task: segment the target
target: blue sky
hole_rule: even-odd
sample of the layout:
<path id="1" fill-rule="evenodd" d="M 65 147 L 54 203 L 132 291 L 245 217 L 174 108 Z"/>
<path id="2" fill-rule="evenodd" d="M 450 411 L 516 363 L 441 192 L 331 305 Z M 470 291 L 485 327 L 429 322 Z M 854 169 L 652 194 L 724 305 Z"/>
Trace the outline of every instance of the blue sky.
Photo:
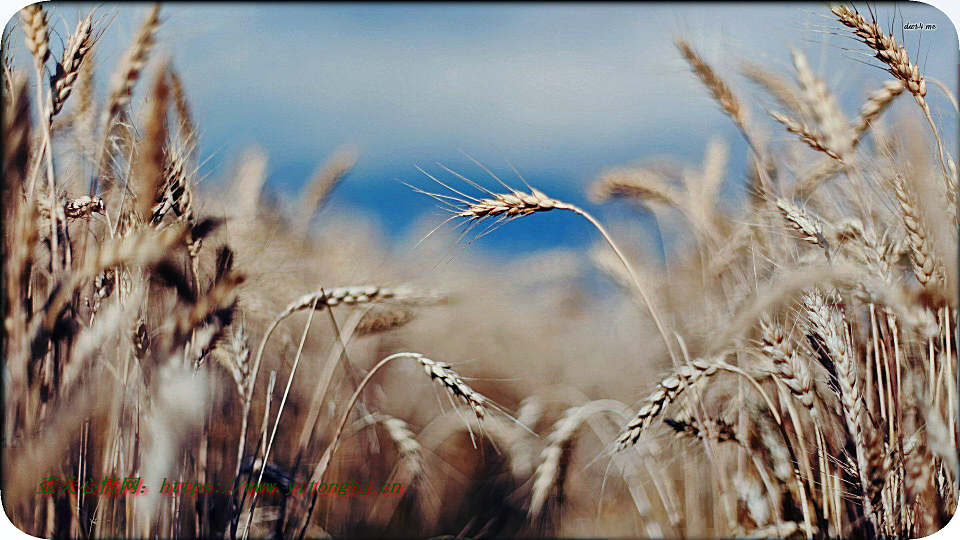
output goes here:
<path id="1" fill-rule="evenodd" d="M 735 73 L 741 60 L 750 59 L 790 74 L 790 46 L 800 47 L 853 115 L 866 92 L 879 86 L 890 75 L 859 62 L 863 47 L 845 36 L 824 3 L 772 4 L 500 5 L 196 4 L 178 3 L 165 6 L 158 53 L 170 56 L 182 75 L 203 132 L 202 155 L 211 158 L 204 169 L 213 179 L 231 170 L 230 163 L 246 145 L 259 143 L 270 153 L 270 189 L 290 195 L 303 186 L 318 163 L 342 143 L 354 144 L 361 153 L 356 169 L 333 198 L 331 211 L 356 210 L 377 218 L 383 230 L 396 239 L 426 213 L 437 213 L 430 199 L 414 195 L 394 178 L 424 186 L 430 182 L 413 165 L 436 171 L 435 160 L 480 178 L 483 172 L 458 153 L 461 149 L 508 177 L 507 158 L 530 182 L 550 194 L 584 204 L 584 189 L 600 169 L 664 153 L 697 163 L 710 136 L 723 136 L 733 145 L 728 194 L 734 200 L 744 171 L 745 146 L 734 128 L 713 103 L 672 46 L 673 35 L 686 36 L 718 70 L 728 75 L 746 102 L 763 94 Z M 880 5 L 879 18 L 886 28 L 893 21 L 936 23 L 937 31 L 902 33 L 912 58 L 919 58 L 925 74 L 957 87 L 958 36 L 946 15 L 924 4 Z M 595 238 L 578 220 L 545 216 L 509 224 L 480 245 L 511 250 L 571 243 L 584 246 Z M 104 80 L 118 61 L 149 4 L 101 4 L 97 12 L 117 16 L 95 53 Z M 929 90 L 934 109 L 950 122 L 946 132 L 955 137 L 955 118 L 937 89 Z M 78 8 L 62 4 L 55 11 L 72 30 Z M 630 210 L 617 208 L 599 210 L 608 219 L 626 217 Z M 758 106 L 754 111 L 758 122 L 769 122 Z"/>

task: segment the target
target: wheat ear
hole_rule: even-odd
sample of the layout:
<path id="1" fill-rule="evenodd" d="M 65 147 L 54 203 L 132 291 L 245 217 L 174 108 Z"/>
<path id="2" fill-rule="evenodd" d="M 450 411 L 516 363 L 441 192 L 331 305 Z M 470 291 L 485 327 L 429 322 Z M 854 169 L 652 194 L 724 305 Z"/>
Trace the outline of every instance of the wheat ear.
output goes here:
<path id="1" fill-rule="evenodd" d="M 485 397 L 471 389 L 457 373 L 450 369 L 450 364 L 434 361 L 418 353 L 400 352 L 386 357 L 376 364 L 367 374 L 347 402 L 339 423 L 331 441 L 311 475 L 311 482 L 320 482 L 329 464 L 332 457 L 338 448 L 348 420 L 353 408 L 363 390 L 376 373 L 392 361 L 402 358 L 407 358 L 415 360 L 421 365 L 429 376 L 445 388 L 447 392 L 459 398 L 471 408 L 479 421 L 484 417 L 488 401 Z M 305 518 L 302 531 L 306 528 L 319 495 L 318 492 L 313 498 Z"/>
<path id="2" fill-rule="evenodd" d="M 781 421 L 779 415 L 770 399 L 754 378 L 739 368 L 722 361 L 712 361 L 698 358 L 680 366 L 675 372 L 660 381 L 657 389 L 646 398 L 635 416 L 626 426 L 617 438 L 615 450 L 619 451 L 637 443 L 641 435 L 657 416 L 684 391 L 702 378 L 712 376 L 721 370 L 739 375 L 752 384 L 759 392 L 775 417 L 778 425 Z"/>
<path id="3" fill-rule="evenodd" d="M 92 45 L 92 14 L 88 16 L 79 22 L 77 28 L 69 38 L 66 50 L 64 52 L 62 62 L 58 63 L 56 72 L 51 81 L 51 107 L 48 120 L 52 122 L 53 117 L 61 111 L 64 104 L 71 93 L 80 73 L 81 67 Z"/>
<path id="4" fill-rule="evenodd" d="M 817 291 L 805 295 L 803 300 L 812 329 L 821 340 L 836 369 L 838 391 L 844 418 L 848 432 L 855 446 L 857 470 L 863 493 L 864 514 L 875 530 L 875 519 L 869 494 L 869 470 L 868 457 L 863 430 L 863 419 L 864 403 L 860 388 L 857 361 L 851 350 L 850 328 L 842 313 L 837 307 L 829 305 L 825 296 Z"/>
<path id="5" fill-rule="evenodd" d="M 875 57 L 888 66 L 887 71 L 897 79 L 904 83 L 906 89 L 912 93 L 925 116 L 937 141 L 940 160 L 944 176 L 948 177 L 947 165 L 942 141 L 932 117 L 929 105 L 925 99 L 926 91 L 926 81 L 919 71 L 918 65 L 911 62 L 906 48 L 898 44 L 893 34 L 885 34 L 875 20 L 867 21 L 859 12 L 844 5 L 833 6 L 831 11 L 843 25 L 848 27 L 864 44 L 875 52 Z"/>
<path id="6" fill-rule="evenodd" d="M 421 169 L 420 171 L 456 195 L 435 194 L 410 186 L 414 191 L 432 197 L 454 214 L 435 229 L 454 219 L 462 219 L 470 224 L 463 234 L 468 232 L 479 223 L 492 219 L 495 221 L 482 235 L 508 221 L 537 213 L 555 210 L 566 210 L 582 216 L 598 230 L 626 268 L 655 324 L 669 354 L 675 366 L 681 364 L 657 310 L 647 293 L 634 269 L 602 224 L 586 211 L 574 205 L 555 199 L 528 185 L 529 193 L 511 188 L 491 173 L 504 188 L 508 189 L 510 193 L 495 193 L 484 188 L 463 176 L 445 169 L 486 194 L 483 198 L 472 197 L 448 186 Z"/>
<path id="7" fill-rule="evenodd" d="M 812 148 L 821 152 L 838 161 L 842 162 L 843 158 L 841 154 L 832 148 L 830 143 L 823 134 L 818 131 L 813 127 L 808 125 L 802 121 L 773 111 L 769 111 L 770 116 L 785 126 L 786 130 L 791 133 L 797 135 L 800 140 Z"/>
<path id="8" fill-rule="evenodd" d="M 934 277 L 937 272 L 937 266 L 931 251 L 929 238 L 915 203 L 915 199 L 901 175 L 897 175 L 893 182 L 894 191 L 897 199 L 909 243 L 914 273 L 921 286 L 926 286 Z"/>

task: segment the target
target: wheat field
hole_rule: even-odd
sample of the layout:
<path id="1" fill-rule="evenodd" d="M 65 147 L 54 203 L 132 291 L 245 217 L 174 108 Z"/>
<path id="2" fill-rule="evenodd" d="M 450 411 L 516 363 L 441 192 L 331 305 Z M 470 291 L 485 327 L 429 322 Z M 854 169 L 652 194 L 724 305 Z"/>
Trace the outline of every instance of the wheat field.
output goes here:
<path id="1" fill-rule="evenodd" d="M 524 179 L 522 166 L 502 172 L 474 160 L 469 171 L 436 166 L 404 179 L 412 191 L 434 200 L 445 215 L 421 236 L 420 257 L 449 265 L 440 279 L 423 280 L 419 264 L 388 248 L 360 219 L 314 221 L 360 157 L 349 145 L 330 154 L 293 204 L 283 206 L 265 195 L 269 156 L 259 147 L 247 149 L 214 190 L 199 190 L 201 129 L 191 105 L 189 84 L 156 48 L 164 18 L 160 4 L 149 9 L 122 55 L 101 63 L 97 44 L 111 21 L 95 9 L 59 40 L 49 9 L 39 3 L 22 9 L 3 43 L 3 509 L 18 529 L 48 538 L 263 538 L 374 537 L 919 538 L 941 529 L 957 510 L 958 199 L 957 143 L 942 123 L 957 123 L 956 92 L 927 76 L 881 15 L 844 5 L 809 5 L 852 50 L 886 72 L 884 84 L 862 95 L 860 108 L 847 111 L 801 51 L 792 48 L 792 70 L 768 68 L 754 58 L 742 59 L 736 72 L 720 71 L 683 35 L 675 39 L 676 57 L 747 143 L 742 204 L 723 203 L 730 142 L 713 138 L 699 163 L 610 164 L 585 190 L 597 205 L 625 201 L 650 214 L 671 239 L 660 261 L 645 233 L 626 235 L 578 204 L 554 198 Z M 570 215 L 597 240 L 591 250 L 557 249 L 520 256 L 505 265 L 471 249 L 470 240 L 546 213 Z M 601 296 L 577 284 L 591 271 L 614 293 Z M 16 66 L 8 52 L 14 39 L 29 52 L 30 63 Z M 96 71 L 114 66 L 105 92 L 95 91 Z M 942 92 L 953 105 L 946 115 L 930 106 Z M 827 69 L 843 69 L 850 58 L 836 52 Z M 908 118 L 890 118 L 893 103 L 906 103 Z"/>

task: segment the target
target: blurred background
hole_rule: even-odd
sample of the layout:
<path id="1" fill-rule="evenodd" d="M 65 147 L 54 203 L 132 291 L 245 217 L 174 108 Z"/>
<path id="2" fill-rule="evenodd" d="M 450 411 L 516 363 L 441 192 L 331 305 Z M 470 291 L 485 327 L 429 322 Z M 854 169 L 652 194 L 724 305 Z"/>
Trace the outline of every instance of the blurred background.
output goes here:
<path id="1" fill-rule="evenodd" d="M 890 78 L 850 35 L 839 30 L 824 3 L 583 5 L 332 5 L 256 3 L 172 4 L 165 6 L 157 47 L 180 70 L 200 128 L 201 190 L 226 176 L 244 148 L 257 143 L 269 154 L 267 190 L 281 200 L 294 198 L 323 160 L 339 145 L 352 144 L 360 153 L 355 168 L 330 199 L 325 214 L 364 214 L 396 247 L 408 250 L 444 216 L 427 197 L 416 194 L 396 180 L 431 189 L 439 187 L 414 167 L 441 174 L 437 161 L 487 186 L 495 181 L 460 153 L 461 149 L 513 185 L 523 185 L 511 170 L 511 163 L 532 185 L 557 198 L 580 204 L 609 220 L 646 218 L 627 205 L 593 206 L 585 198 L 585 188 L 601 169 L 659 155 L 699 163 L 709 137 L 720 136 L 732 146 L 725 198 L 742 201 L 747 152 L 742 138 L 700 85 L 674 47 L 673 36 L 684 36 L 750 101 L 760 101 L 753 114 L 775 142 L 790 137 L 761 113 L 767 96 L 738 74 L 742 61 L 749 60 L 786 73 L 791 69 L 790 47 L 800 47 L 851 116 L 856 113 L 864 96 Z M 904 23 L 936 24 L 936 30 L 896 32 L 925 75 L 957 88 L 958 34 L 945 14 L 923 3 L 874 4 L 884 28 L 902 28 Z M 585 247 L 595 236 L 574 216 L 560 213 L 514 222 L 470 246 L 494 257 L 564 246 Z M 109 76 L 150 4 L 63 4 L 52 10 L 61 39 L 92 6 L 112 24 L 99 43 L 96 60 L 100 94 L 105 93 Z M 951 107 L 939 88 L 931 86 L 928 97 L 938 121 Z M 893 109 L 913 111 L 912 99 L 895 102 Z M 956 122 L 941 122 L 949 139 L 956 133 Z M 19 62 L 25 51 L 19 38 L 12 41 Z"/>

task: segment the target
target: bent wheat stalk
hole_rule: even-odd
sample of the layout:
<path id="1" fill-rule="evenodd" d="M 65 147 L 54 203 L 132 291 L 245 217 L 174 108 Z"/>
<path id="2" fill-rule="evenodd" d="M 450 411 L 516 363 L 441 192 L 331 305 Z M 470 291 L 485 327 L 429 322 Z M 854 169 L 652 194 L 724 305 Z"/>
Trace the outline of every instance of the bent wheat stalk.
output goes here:
<path id="1" fill-rule="evenodd" d="M 554 210 L 566 210 L 579 215 L 592 224 L 601 234 L 628 272 L 654 322 L 674 365 L 679 366 L 680 362 L 657 310 L 647 293 L 634 269 L 602 224 L 590 214 L 577 206 L 552 198 L 532 187 L 521 177 L 530 193 L 522 192 L 510 187 L 481 165 L 492 176 L 511 193 L 495 193 L 441 165 L 444 169 L 485 193 L 486 197 L 480 198 L 472 197 L 445 184 L 418 167 L 420 171 L 456 195 L 449 195 L 429 192 L 406 184 L 416 192 L 429 196 L 444 205 L 453 215 L 435 228 L 434 232 L 450 221 L 460 218 L 469 224 L 461 238 L 480 223 L 493 219 L 493 223 L 477 237 L 483 236 L 507 222 L 536 213 Z"/>
<path id="2" fill-rule="evenodd" d="M 330 462 L 333 455 L 338 448 L 352 410 L 363 390 L 376 373 L 393 360 L 404 358 L 414 359 L 419 362 L 431 379 L 437 380 L 448 392 L 464 401 L 473 411 L 479 421 L 485 417 L 488 400 L 468 386 L 462 379 L 460 375 L 452 370 L 450 364 L 435 361 L 428 358 L 419 353 L 402 352 L 390 355 L 381 360 L 371 369 L 360 383 L 347 403 L 332 440 L 322 456 L 311 477 L 311 482 L 320 482 Z M 303 537 L 319 495 L 319 491 L 312 500 L 300 533 L 299 538 Z"/>

